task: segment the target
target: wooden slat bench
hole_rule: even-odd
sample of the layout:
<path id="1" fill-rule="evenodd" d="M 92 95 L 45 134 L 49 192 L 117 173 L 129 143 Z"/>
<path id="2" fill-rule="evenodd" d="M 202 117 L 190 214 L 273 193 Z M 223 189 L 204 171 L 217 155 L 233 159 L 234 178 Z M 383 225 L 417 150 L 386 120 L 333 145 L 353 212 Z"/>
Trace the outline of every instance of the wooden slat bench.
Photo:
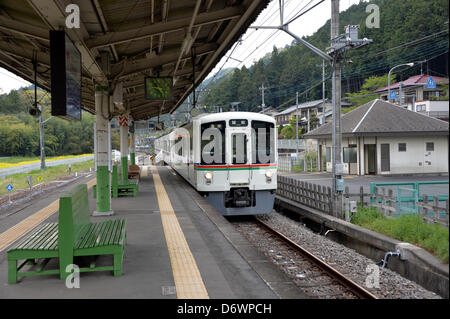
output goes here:
<path id="1" fill-rule="evenodd" d="M 128 172 L 128 179 L 136 179 L 140 180 L 140 167 L 137 165 L 129 165 Z"/>
<path id="2" fill-rule="evenodd" d="M 60 198 L 58 223 L 44 223 L 40 225 L 19 241 L 7 252 L 8 266 L 8 283 L 12 284 L 17 282 L 18 277 L 37 275 L 44 275 L 59 274 L 61 279 L 66 279 L 70 272 L 66 272 L 67 266 L 74 263 L 74 257 L 85 256 L 114 255 L 113 266 L 96 267 L 94 262 L 88 267 L 80 267 L 80 272 L 103 271 L 113 271 L 114 276 L 120 276 L 122 272 L 122 266 L 124 250 L 126 243 L 126 219 L 120 219 L 108 220 L 94 223 L 90 222 L 90 217 L 87 184 L 80 184 Z M 43 270 L 51 258 L 59 258 L 59 269 Z M 33 271 L 19 272 L 25 264 L 36 264 L 36 259 L 44 259 Z M 23 262 L 18 266 L 19 260 Z"/>
<path id="3" fill-rule="evenodd" d="M 113 165 L 112 179 L 111 184 L 111 191 L 112 197 L 116 198 L 120 196 L 137 196 L 138 191 L 138 187 L 139 181 L 136 179 L 128 179 L 124 181 L 118 176 L 118 172 L 117 165 Z M 96 199 L 96 184 L 93 187 L 93 195 Z"/>

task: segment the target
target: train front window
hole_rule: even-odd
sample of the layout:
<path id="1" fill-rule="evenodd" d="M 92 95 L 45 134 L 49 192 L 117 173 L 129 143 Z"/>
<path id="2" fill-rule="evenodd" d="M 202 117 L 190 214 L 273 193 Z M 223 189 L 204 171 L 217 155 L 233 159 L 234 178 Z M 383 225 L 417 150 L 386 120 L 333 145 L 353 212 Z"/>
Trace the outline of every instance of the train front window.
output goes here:
<path id="1" fill-rule="evenodd" d="M 252 121 L 252 149 L 253 153 L 252 159 L 254 164 L 260 164 L 275 163 L 275 148 L 274 150 L 275 142 L 275 131 L 274 124 L 272 123 L 261 121 Z"/>
<path id="2" fill-rule="evenodd" d="M 247 162 L 247 135 L 244 133 L 235 133 L 237 134 L 232 134 L 231 139 L 232 137 L 232 164 L 246 164 Z"/>
<path id="3" fill-rule="evenodd" d="M 201 125 L 201 164 L 225 164 L 225 121 L 219 121 L 215 122 L 207 123 Z"/>

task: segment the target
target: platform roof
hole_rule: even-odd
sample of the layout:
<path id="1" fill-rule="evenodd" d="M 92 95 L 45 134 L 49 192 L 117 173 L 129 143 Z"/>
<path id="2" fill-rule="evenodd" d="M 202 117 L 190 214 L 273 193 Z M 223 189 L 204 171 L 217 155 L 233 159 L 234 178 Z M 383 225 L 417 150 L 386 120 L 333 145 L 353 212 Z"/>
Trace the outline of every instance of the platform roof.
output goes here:
<path id="1" fill-rule="evenodd" d="M 119 83 L 123 83 L 124 100 L 123 108 L 116 108 L 112 115 L 117 115 L 128 110 L 135 121 L 174 111 L 207 75 L 267 5 L 270 0 L 70 0 L 1 0 L 0 5 L 0 66 L 29 81 L 34 83 L 33 59 L 36 55 L 38 63 L 38 86 L 51 91 L 50 65 L 49 30 L 58 30 L 64 28 L 81 53 L 83 70 L 82 83 L 82 109 L 95 113 L 94 96 L 94 85 L 99 84 L 109 84 L 111 90 Z M 144 77 L 159 75 L 173 77 L 174 83 L 173 99 L 166 101 L 147 101 L 144 95 Z M 69 3 L 77 4 L 80 9 L 80 29 L 65 29 L 66 7 Z M 100 62 L 100 57 L 104 51 L 109 53 L 109 67 L 105 68 L 105 64 Z M 195 57 L 193 60 L 191 47 L 195 47 Z"/>

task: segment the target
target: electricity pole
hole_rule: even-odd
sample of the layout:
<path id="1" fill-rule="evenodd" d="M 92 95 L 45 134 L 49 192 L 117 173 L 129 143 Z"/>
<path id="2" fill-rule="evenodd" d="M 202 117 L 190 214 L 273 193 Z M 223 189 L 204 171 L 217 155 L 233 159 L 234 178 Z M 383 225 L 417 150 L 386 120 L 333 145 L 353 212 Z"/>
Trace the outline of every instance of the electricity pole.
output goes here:
<path id="1" fill-rule="evenodd" d="M 299 150 L 299 144 L 298 127 L 298 96 L 298 92 L 296 92 L 296 156 L 298 156 Z"/>
<path id="2" fill-rule="evenodd" d="M 337 216 L 341 216 L 341 202 L 342 190 L 338 183 L 342 183 L 343 168 L 341 155 L 342 150 L 341 145 L 342 141 L 341 130 L 341 70 L 340 59 L 336 53 L 333 58 L 333 63 L 332 86 L 333 96 L 332 100 L 333 106 L 333 126 L 332 141 L 333 145 L 332 158 L 332 172 L 333 178 L 332 193 L 334 196 L 334 201 L 335 207 L 332 211 L 336 212 Z M 331 0 L 331 39 L 332 47 L 339 36 L 339 0 Z"/>
<path id="3" fill-rule="evenodd" d="M 323 80 L 322 87 L 322 94 L 323 104 L 323 108 L 322 108 L 324 115 L 325 113 L 325 60 L 323 60 L 322 63 L 322 82 Z"/>
<path id="4" fill-rule="evenodd" d="M 333 71 L 332 77 L 333 105 L 333 129 L 332 133 L 333 147 L 332 163 L 333 181 L 332 185 L 333 207 L 333 211 L 336 217 L 342 218 L 342 193 L 344 186 L 342 177 L 343 173 L 342 155 L 341 142 L 342 138 L 341 133 L 341 64 L 345 59 L 345 53 L 350 49 L 359 48 L 373 41 L 365 38 L 359 40 L 358 35 L 359 25 L 349 25 L 345 27 L 345 35 L 339 35 L 339 0 L 331 0 L 331 45 L 327 50 L 327 54 L 295 34 L 288 29 L 289 22 L 283 23 L 284 5 L 284 0 L 280 0 L 280 26 L 251 26 L 251 28 L 260 29 L 277 29 L 285 32 L 293 37 L 297 42 L 302 44 L 318 55 L 325 61 L 331 63 Z"/>
<path id="5" fill-rule="evenodd" d="M 264 90 L 268 88 L 266 88 L 264 87 L 264 83 L 262 83 L 262 86 L 258 89 L 261 90 L 262 94 L 262 102 L 261 107 L 263 111 L 265 106 L 264 99 Z"/>

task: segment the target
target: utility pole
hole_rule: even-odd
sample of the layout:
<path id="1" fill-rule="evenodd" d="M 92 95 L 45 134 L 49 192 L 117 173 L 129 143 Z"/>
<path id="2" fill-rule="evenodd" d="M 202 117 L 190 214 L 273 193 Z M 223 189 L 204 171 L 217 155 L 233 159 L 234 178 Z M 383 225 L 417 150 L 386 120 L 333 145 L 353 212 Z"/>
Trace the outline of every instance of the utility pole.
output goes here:
<path id="1" fill-rule="evenodd" d="M 43 132 L 44 134 L 43 127 L 42 114 L 42 110 L 40 106 L 39 105 L 39 109 L 41 110 L 41 113 L 39 117 L 39 125 L 40 143 L 40 151 L 41 169 L 45 169 L 46 168 L 45 163 L 45 154 L 44 139 Z"/>
<path id="2" fill-rule="evenodd" d="M 262 86 L 258 89 L 261 90 L 262 94 L 262 102 L 261 107 L 263 111 L 265 107 L 264 98 L 264 90 L 268 88 L 266 88 L 264 87 L 264 83 L 262 83 Z"/>
<path id="3" fill-rule="evenodd" d="M 322 63 L 322 83 L 322 91 L 323 107 L 322 109 L 324 114 L 325 114 L 325 60 L 323 60 Z"/>
<path id="4" fill-rule="evenodd" d="M 335 208 L 333 210 L 337 216 L 341 216 L 342 207 L 341 206 L 342 189 L 338 183 L 342 183 L 343 165 L 342 166 L 341 147 L 342 140 L 341 131 L 341 69 L 340 60 L 337 54 L 333 56 L 333 63 L 332 85 L 333 97 L 332 101 L 333 105 L 333 128 L 332 141 L 333 145 L 332 160 L 332 172 L 333 178 L 332 193 L 334 197 L 333 203 L 335 204 Z M 331 39 L 332 47 L 339 36 L 339 0 L 331 0 Z"/>
<path id="5" fill-rule="evenodd" d="M 341 133 L 341 64 L 345 59 L 345 53 L 350 49 L 359 48 L 373 41 L 366 38 L 362 39 L 358 38 L 359 25 L 349 25 L 345 27 L 345 35 L 339 35 L 339 0 L 331 0 L 331 44 L 326 53 L 317 48 L 289 30 L 288 23 L 283 23 L 284 0 L 279 0 L 280 6 L 280 20 L 281 22 L 279 26 L 251 26 L 251 28 L 260 29 L 276 29 L 281 30 L 293 37 L 297 42 L 302 44 L 318 55 L 325 61 L 331 63 L 333 70 L 332 80 L 333 100 L 333 129 L 332 133 L 333 147 L 332 165 L 333 175 L 333 181 L 332 185 L 333 193 L 333 211 L 336 217 L 342 218 L 342 193 L 344 186 L 342 177 L 343 171 L 341 142 L 342 138 Z"/>
<path id="6" fill-rule="evenodd" d="M 296 92 L 296 156 L 298 156 L 299 150 L 299 144 L 298 127 L 298 96 L 298 92 Z"/>

